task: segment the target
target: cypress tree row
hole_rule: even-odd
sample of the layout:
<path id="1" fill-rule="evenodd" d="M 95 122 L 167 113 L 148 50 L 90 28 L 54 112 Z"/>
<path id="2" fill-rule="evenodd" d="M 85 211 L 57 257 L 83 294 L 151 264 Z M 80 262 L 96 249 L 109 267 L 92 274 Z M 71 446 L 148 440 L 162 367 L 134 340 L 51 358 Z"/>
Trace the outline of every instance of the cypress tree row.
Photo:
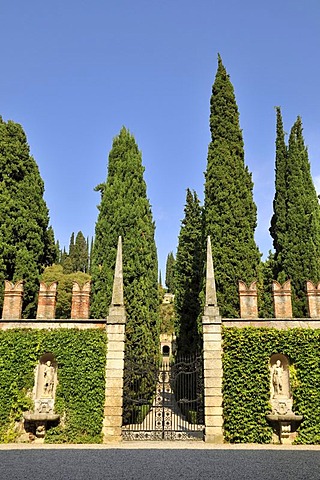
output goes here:
<path id="1" fill-rule="evenodd" d="M 257 279 L 260 254 L 254 239 L 254 232 L 256 225 L 256 207 L 253 201 L 253 184 L 250 173 L 244 162 L 244 151 L 242 135 L 239 123 L 239 115 L 233 88 L 220 56 L 218 56 L 218 67 L 214 83 L 212 88 L 210 121 L 211 139 L 208 150 L 207 168 L 205 175 L 204 228 L 205 237 L 211 236 L 212 248 L 217 288 L 218 302 L 222 316 L 235 317 L 239 315 L 238 283 L 239 279 L 249 283 Z"/>
<path id="2" fill-rule="evenodd" d="M 319 256 L 320 240 L 320 209 L 310 170 L 310 166 L 307 149 L 304 144 L 302 122 L 299 116 L 291 129 L 288 148 L 284 149 L 284 136 L 280 109 L 277 107 L 276 171 L 274 209 L 270 231 L 272 236 L 275 250 L 274 269 L 274 277 L 281 283 L 290 277 L 292 281 L 292 296 L 293 316 L 298 317 L 303 317 L 308 315 L 305 294 L 305 286 L 307 279 L 316 282 L 320 281 L 320 260 Z"/>
<path id="3" fill-rule="evenodd" d="M 195 352 L 199 346 L 199 338 L 197 324 L 197 319 L 200 313 L 200 304 L 199 297 L 202 275 L 202 219 L 200 203 L 196 193 L 187 189 L 185 211 L 185 216 L 182 222 L 178 242 L 175 270 L 175 279 L 176 287 L 175 298 L 176 324 L 177 344 L 179 353 L 188 353 Z"/>
<path id="4" fill-rule="evenodd" d="M 43 198 L 44 186 L 36 162 L 30 154 L 25 133 L 20 125 L 8 120 L 6 124 L 0 116 L 0 290 L 3 291 L 4 280 L 16 281 L 22 279 L 24 280 L 23 314 L 24 318 L 34 318 L 36 313 L 36 303 L 35 298 L 38 292 L 40 275 L 45 267 L 55 261 L 57 252 L 52 228 L 48 228 L 49 216 L 47 207 Z"/>
<path id="5" fill-rule="evenodd" d="M 155 229 L 150 206 L 146 191 L 146 184 L 143 178 L 144 169 L 140 152 L 133 136 L 123 126 L 119 135 L 115 137 L 109 156 L 107 182 L 96 187 L 101 193 L 101 200 L 98 219 L 96 225 L 91 270 L 93 283 L 92 292 L 91 315 L 95 318 L 106 318 L 111 299 L 118 236 L 121 235 L 123 240 L 123 260 L 124 294 L 127 317 L 126 335 L 127 333 L 126 352 L 127 357 L 131 357 L 134 351 L 134 357 L 142 360 L 157 354 L 159 348 L 158 289 L 157 277 L 158 273 L 157 264 L 157 255 L 154 237 Z"/>

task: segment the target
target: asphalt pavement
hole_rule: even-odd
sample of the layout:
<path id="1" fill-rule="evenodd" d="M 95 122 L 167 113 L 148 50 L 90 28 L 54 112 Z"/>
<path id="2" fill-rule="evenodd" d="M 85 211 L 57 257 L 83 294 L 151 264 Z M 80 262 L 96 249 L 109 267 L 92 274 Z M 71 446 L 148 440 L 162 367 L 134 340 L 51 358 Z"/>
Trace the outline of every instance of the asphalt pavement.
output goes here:
<path id="1" fill-rule="evenodd" d="M 80 446 L 54 447 L 47 445 L 34 448 L 2 445 L 0 451 L 0 480 L 91 480 L 109 479 L 116 480 L 151 480 L 182 479 L 205 480 L 209 479 L 226 480 L 232 479 L 261 480 L 320 480 L 320 448 L 305 449 L 297 447 L 285 448 L 281 445 L 276 448 L 242 446 L 238 447 L 207 448 L 204 444 L 181 446 L 175 444 L 152 447 L 152 445 L 123 445 L 119 448 L 114 447 Z"/>

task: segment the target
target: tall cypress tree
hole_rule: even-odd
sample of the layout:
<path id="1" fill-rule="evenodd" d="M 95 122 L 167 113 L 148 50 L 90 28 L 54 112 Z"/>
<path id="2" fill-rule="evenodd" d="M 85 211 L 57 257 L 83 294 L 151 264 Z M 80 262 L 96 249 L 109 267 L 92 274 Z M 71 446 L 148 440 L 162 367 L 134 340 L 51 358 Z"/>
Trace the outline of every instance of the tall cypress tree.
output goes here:
<path id="1" fill-rule="evenodd" d="M 46 204 L 43 198 L 44 186 L 36 163 L 30 153 L 25 133 L 20 125 L 10 121 L 4 122 L 0 116 L 0 289 L 2 290 L 5 279 L 16 281 L 20 279 L 24 279 L 23 317 L 34 318 L 36 311 L 36 303 L 35 298 L 39 288 L 39 277 L 46 265 L 50 265 L 56 258 L 56 249 L 52 229 L 48 228 L 49 216 Z"/>
<path id="2" fill-rule="evenodd" d="M 144 359 L 157 353 L 159 348 L 158 339 L 159 330 L 158 309 L 157 255 L 154 237 L 155 229 L 150 204 L 147 198 L 146 184 L 143 178 L 144 169 L 140 152 L 134 138 L 127 129 L 123 127 L 119 135 L 115 137 L 109 157 L 107 182 L 96 187 L 101 193 L 101 200 L 98 219 L 96 224 L 92 263 L 92 277 L 93 281 L 91 313 L 94 318 L 106 318 L 111 299 L 112 287 L 118 239 L 119 234 L 123 239 L 123 261 L 124 293 L 127 316 L 127 332 L 126 355 Z"/>
<path id="3" fill-rule="evenodd" d="M 292 294 L 293 316 L 298 317 L 303 317 L 307 315 L 307 307 L 305 295 L 305 286 L 307 279 L 317 283 L 320 279 L 320 209 L 310 170 L 310 166 L 307 149 L 304 143 L 301 117 L 298 117 L 292 128 L 290 133 L 288 149 L 284 149 L 284 137 L 280 110 L 278 107 L 277 112 L 276 168 L 276 178 L 275 182 L 276 190 L 274 204 L 274 212 L 270 229 L 275 248 L 274 277 L 281 282 L 289 278 L 292 280 Z"/>
<path id="4" fill-rule="evenodd" d="M 197 321 L 200 311 L 200 306 L 199 295 L 201 286 L 202 270 L 202 219 L 200 203 L 196 193 L 187 189 L 186 202 L 184 211 L 185 215 L 182 221 L 178 242 L 175 270 L 175 280 L 176 290 L 175 297 L 176 327 L 178 350 L 181 353 L 187 353 L 194 352 L 198 349 L 199 343 L 199 338 L 197 325 Z"/>
<path id="5" fill-rule="evenodd" d="M 218 301 L 222 315 L 232 317 L 239 316 L 238 283 L 240 279 L 250 284 L 257 277 L 257 271 L 260 260 L 260 254 L 254 239 L 254 232 L 256 225 L 256 207 L 253 200 L 253 184 L 251 176 L 244 162 L 244 150 L 242 134 L 239 123 L 239 113 L 234 94 L 234 90 L 220 56 L 218 56 L 218 67 L 214 83 L 212 88 L 210 120 L 211 140 L 208 150 L 208 157 L 205 178 L 204 224 L 205 237 L 211 235 L 213 257 L 216 277 Z"/>
<path id="6" fill-rule="evenodd" d="M 165 281 L 168 292 L 173 293 L 175 292 L 175 273 L 174 275 L 175 269 L 175 259 L 173 253 L 174 252 L 170 252 L 167 257 L 166 266 L 166 277 Z"/>
<path id="7" fill-rule="evenodd" d="M 280 107 L 276 107 L 276 146 L 275 169 L 275 194 L 273 202 L 273 214 L 271 221 L 270 233 L 273 239 L 273 244 L 275 251 L 273 266 L 274 279 L 278 279 L 280 271 L 282 270 L 282 260 L 283 250 L 285 247 L 285 238 L 287 234 L 287 222 L 286 218 L 287 214 L 287 173 L 288 151 L 285 141 L 285 132 L 284 132 L 282 116 Z"/>
<path id="8" fill-rule="evenodd" d="M 71 260 L 73 272 L 87 272 L 88 268 L 88 249 L 87 242 L 82 232 L 80 230 L 76 236 L 75 240 L 73 244 L 70 243 L 70 248 L 69 255 Z M 74 239 L 74 234 L 72 234 L 72 235 Z"/>

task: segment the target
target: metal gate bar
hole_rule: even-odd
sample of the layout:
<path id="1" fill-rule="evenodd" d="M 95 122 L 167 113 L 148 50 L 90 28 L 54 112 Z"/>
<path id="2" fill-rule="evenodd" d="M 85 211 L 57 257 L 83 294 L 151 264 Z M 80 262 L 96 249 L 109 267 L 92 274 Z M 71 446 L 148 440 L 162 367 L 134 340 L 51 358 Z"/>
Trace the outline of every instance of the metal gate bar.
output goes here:
<path id="1" fill-rule="evenodd" d="M 152 368 L 152 364 L 142 366 L 132 365 L 128 368 L 125 380 L 124 409 L 124 419 L 122 431 L 123 440 L 202 440 L 204 427 L 203 414 L 203 381 L 201 356 L 191 359 L 181 359 L 172 364 L 165 360 L 158 369 Z"/>

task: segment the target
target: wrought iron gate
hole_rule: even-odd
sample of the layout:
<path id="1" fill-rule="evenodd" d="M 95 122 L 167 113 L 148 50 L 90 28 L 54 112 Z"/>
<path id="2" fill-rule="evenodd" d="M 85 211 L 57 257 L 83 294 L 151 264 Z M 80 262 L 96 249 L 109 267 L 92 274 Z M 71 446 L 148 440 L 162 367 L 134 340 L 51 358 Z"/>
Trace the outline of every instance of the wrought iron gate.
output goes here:
<path id="1" fill-rule="evenodd" d="M 179 359 L 172 363 L 165 358 L 160 368 L 154 364 L 146 364 L 139 366 L 132 362 L 127 366 L 124 387 L 124 415 L 122 432 L 124 440 L 202 440 L 204 427 L 203 408 L 203 380 L 202 357 L 197 357 Z"/>

